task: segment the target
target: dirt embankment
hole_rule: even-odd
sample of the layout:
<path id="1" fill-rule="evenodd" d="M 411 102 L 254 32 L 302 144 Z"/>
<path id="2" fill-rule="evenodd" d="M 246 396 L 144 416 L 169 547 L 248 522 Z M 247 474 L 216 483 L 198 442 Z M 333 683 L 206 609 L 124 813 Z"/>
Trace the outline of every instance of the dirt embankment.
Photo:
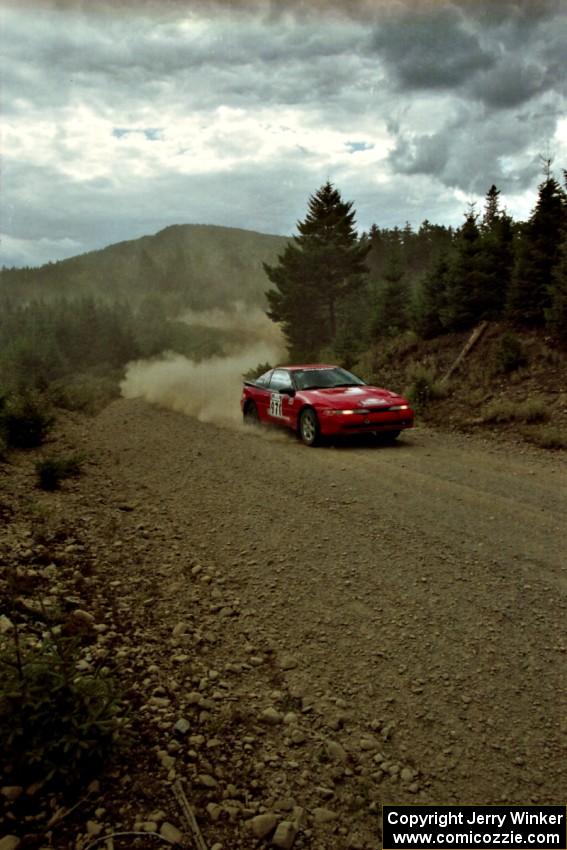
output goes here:
<path id="1" fill-rule="evenodd" d="M 357 444 L 311 450 L 289 437 L 218 427 L 136 401 L 120 401 L 89 422 L 74 418 L 51 451 L 70 442 L 91 456 L 86 475 L 60 493 L 32 495 L 46 523 L 65 520 L 90 553 L 93 573 L 86 601 L 97 618 L 106 622 L 106 650 L 122 670 L 145 742 L 124 768 L 105 778 L 98 798 L 90 799 L 53 834 L 54 847 L 87 847 L 91 836 L 149 825 L 161 831 L 164 821 L 186 830 L 171 794 L 171 781 L 183 778 L 209 847 L 252 847 L 265 826 L 290 825 L 294 848 L 378 848 L 380 801 L 435 803 L 562 802 L 567 794 L 566 703 L 567 668 L 566 469 L 563 457 L 527 449 L 521 454 L 472 438 L 417 429 L 391 448 Z M 16 547 L 31 529 L 28 551 L 34 552 L 34 527 L 24 501 L 33 483 L 30 458 L 11 470 L 11 489 L 2 493 Z"/>

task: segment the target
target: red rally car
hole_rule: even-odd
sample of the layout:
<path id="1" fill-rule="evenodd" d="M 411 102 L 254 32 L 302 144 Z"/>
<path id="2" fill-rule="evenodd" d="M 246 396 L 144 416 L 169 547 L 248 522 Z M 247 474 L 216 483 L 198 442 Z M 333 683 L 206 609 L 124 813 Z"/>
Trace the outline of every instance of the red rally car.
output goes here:
<path id="1" fill-rule="evenodd" d="M 388 390 L 368 385 L 358 377 L 338 366 L 321 364 L 276 367 L 256 379 L 244 381 L 241 406 L 245 424 L 263 423 L 284 426 L 296 431 L 307 446 L 314 446 L 322 437 L 341 436 L 364 432 L 374 432 L 395 440 L 402 430 L 413 427 L 414 413 L 406 399 Z"/>

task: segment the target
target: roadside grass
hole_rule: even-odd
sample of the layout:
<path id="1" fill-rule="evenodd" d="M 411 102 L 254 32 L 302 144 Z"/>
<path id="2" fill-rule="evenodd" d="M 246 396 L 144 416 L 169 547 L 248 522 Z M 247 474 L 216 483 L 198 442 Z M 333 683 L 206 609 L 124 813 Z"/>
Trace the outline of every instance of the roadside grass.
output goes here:
<path id="1" fill-rule="evenodd" d="M 522 428 L 521 432 L 523 437 L 526 441 L 545 449 L 563 449 L 567 448 L 567 433 L 556 426 L 548 425 L 537 425 L 535 426 Z"/>
<path id="2" fill-rule="evenodd" d="M 485 409 L 482 415 L 482 423 L 489 424 L 526 423 L 532 424 L 546 422 L 549 418 L 549 414 L 548 405 L 541 399 L 530 399 L 524 402 L 516 402 L 505 399 L 491 402 Z"/>

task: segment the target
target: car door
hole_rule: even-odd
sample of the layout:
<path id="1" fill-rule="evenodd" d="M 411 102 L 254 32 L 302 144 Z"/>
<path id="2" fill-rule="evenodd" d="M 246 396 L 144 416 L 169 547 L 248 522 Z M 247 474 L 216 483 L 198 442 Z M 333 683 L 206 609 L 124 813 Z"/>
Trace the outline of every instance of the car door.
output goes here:
<path id="1" fill-rule="evenodd" d="M 288 370 L 282 369 L 274 369 L 271 376 L 268 388 L 270 395 L 269 404 L 267 410 L 267 420 L 273 424 L 286 425 L 290 425 L 293 419 L 294 391 L 292 378 Z"/>
<path id="2" fill-rule="evenodd" d="M 257 408 L 259 417 L 262 422 L 268 421 L 268 410 L 271 397 L 271 393 L 269 389 L 269 385 L 272 372 L 271 371 L 261 376 L 255 381 L 252 393 L 252 397 Z"/>

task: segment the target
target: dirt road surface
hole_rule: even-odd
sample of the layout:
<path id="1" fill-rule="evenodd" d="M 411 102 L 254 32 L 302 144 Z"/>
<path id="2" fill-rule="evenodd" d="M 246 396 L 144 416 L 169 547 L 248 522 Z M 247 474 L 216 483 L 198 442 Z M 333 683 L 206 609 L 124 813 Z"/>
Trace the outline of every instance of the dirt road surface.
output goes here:
<path id="1" fill-rule="evenodd" d="M 135 401 L 119 401 L 100 413 L 84 439 L 122 496 L 142 506 L 151 504 L 161 522 L 176 527 L 175 539 L 163 543 L 178 554 L 188 548 L 207 553 L 230 587 L 237 589 L 247 623 L 277 651 L 295 654 L 301 661 L 291 674 L 297 687 L 317 701 L 332 693 L 363 725 L 377 719 L 383 730 L 389 723 L 398 755 L 420 775 L 419 792 L 397 789 L 395 800 L 447 803 L 559 803 L 567 797 L 567 475 L 564 455 L 516 450 L 460 435 L 441 434 L 419 427 L 392 446 L 358 444 L 308 449 L 290 436 L 222 428 Z M 185 584 L 178 577 L 170 597 L 172 619 L 184 609 Z"/>

